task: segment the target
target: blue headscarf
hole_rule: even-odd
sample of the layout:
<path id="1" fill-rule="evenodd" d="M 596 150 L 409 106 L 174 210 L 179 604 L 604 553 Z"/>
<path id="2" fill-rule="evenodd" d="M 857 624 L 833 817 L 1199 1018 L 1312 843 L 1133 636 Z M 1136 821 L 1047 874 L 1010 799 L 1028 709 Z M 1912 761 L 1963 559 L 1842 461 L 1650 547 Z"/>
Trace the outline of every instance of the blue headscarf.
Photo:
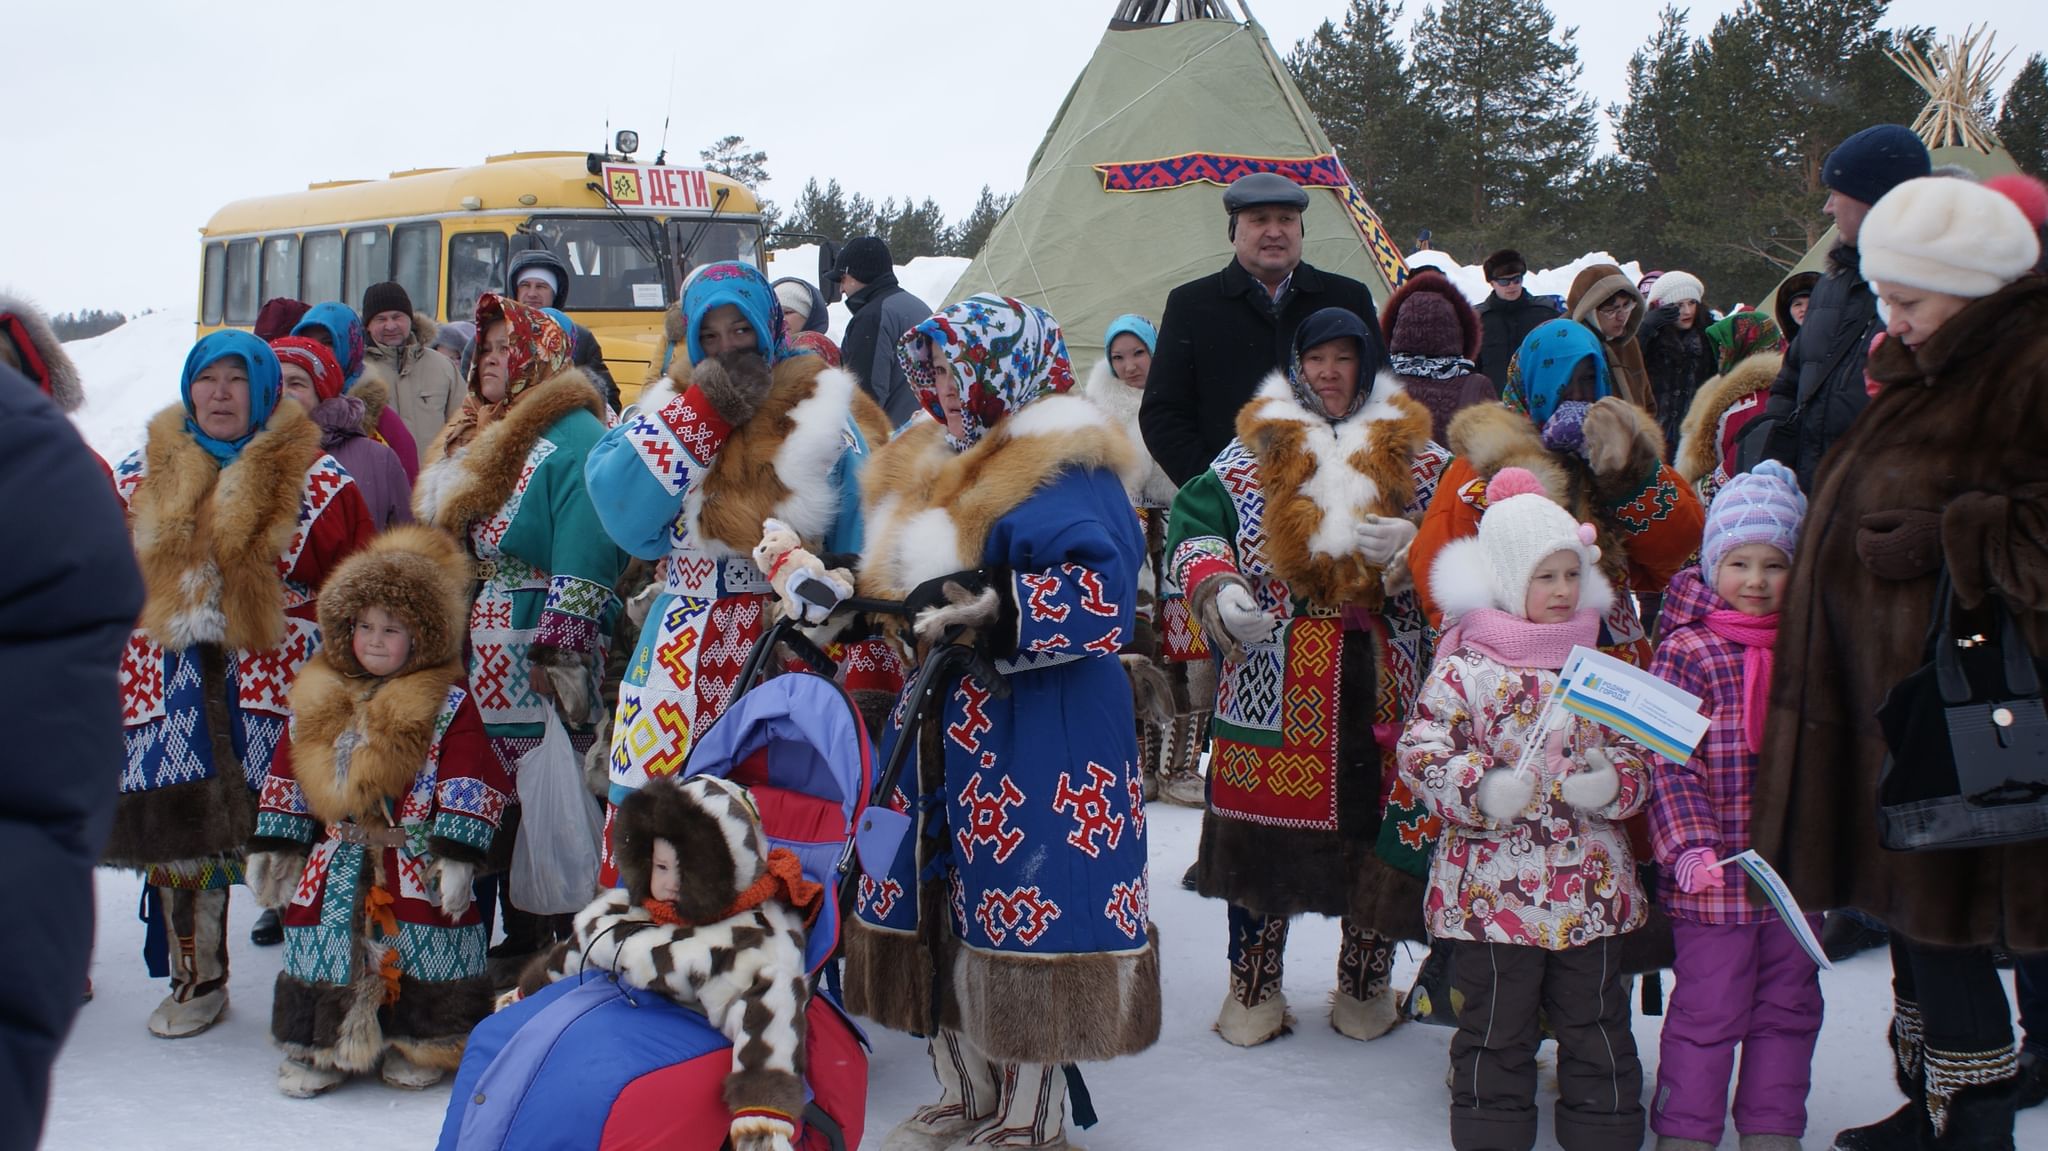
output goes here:
<path id="1" fill-rule="evenodd" d="M 1613 394 L 1605 353 L 1598 338 L 1588 326 L 1561 317 L 1538 326 L 1525 338 L 1511 363 L 1510 378 L 1504 392 L 1504 401 L 1525 411 L 1537 428 L 1547 428 L 1562 404 L 1587 404 Z M 1594 394 L 1565 396 L 1576 368 L 1590 356 L 1594 361 Z"/>
<path id="2" fill-rule="evenodd" d="M 196 443 L 225 466 L 234 461 L 241 451 L 266 424 L 281 396 L 281 370 L 278 358 L 268 345 L 250 333 L 233 329 L 213 333 L 199 340 L 188 354 L 181 377 L 181 398 L 187 413 L 185 427 Z M 235 440 L 219 440 L 203 432 L 196 420 L 192 392 L 194 380 L 210 365 L 229 357 L 244 361 L 249 379 L 250 424 L 245 434 Z"/>
<path id="3" fill-rule="evenodd" d="M 1124 314 L 1111 321 L 1104 334 L 1104 350 L 1106 355 L 1119 335 L 1129 334 L 1139 338 L 1149 354 L 1156 354 L 1157 332 L 1153 325 L 1145 318 L 1136 314 Z"/>
<path id="4" fill-rule="evenodd" d="M 706 315 L 715 308 L 728 304 L 736 306 L 756 334 L 757 348 L 770 365 L 797 353 L 787 346 L 784 314 L 765 275 L 750 265 L 738 262 L 723 262 L 706 265 L 696 273 L 685 289 L 681 304 L 686 323 L 686 349 L 692 365 L 704 358 L 699 330 Z"/>
<path id="5" fill-rule="evenodd" d="M 351 390 L 361 377 L 364 369 L 364 335 L 361 320 L 353 309 L 339 302 L 325 302 L 313 306 L 289 333 L 295 336 L 325 337 L 343 371 L 345 392 Z M 314 335 L 308 329 L 318 329 L 319 335 Z"/>

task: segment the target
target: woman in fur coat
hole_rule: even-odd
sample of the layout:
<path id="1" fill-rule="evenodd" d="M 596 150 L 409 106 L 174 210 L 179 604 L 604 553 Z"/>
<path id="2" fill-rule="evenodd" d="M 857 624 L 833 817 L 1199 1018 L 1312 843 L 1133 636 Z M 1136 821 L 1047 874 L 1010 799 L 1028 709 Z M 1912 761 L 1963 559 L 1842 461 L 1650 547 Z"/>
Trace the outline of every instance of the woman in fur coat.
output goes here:
<path id="1" fill-rule="evenodd" d="M 1420 865 L 1403 872 L 1375 854 L 1392 766 L 1381 757 L 1412 702 L 1428 659 L 1425 624 L 1403 558 L 1449 456 L 1429 440 L 1430 412 L 1403 392 L 1374 329 L 1348 311 L 1327 308 L 1303 320 L 1288 371 L 1273 373 L 1237 418 L 1237 438 L 1175 500 L 1169 544 L 1174 569 L 1221 664 L 1209 789 L 1196 875 L 1200 893 L 1228 901 L 1230 985 L 1216 1027 L 1227 1042 L 1249 1047 L 1282 1035 L 1290 1020 L 1281 986 L 1290 917 L 1307 912 L 1341 917 L 1344 934 L 1331 1025 L 1350 1037 L 1370 1041 L 1392 1028 L 1398 1014 L 1389 987 L 1394 939 L 1422 939 Z"/>
<path id="2" fill-rule="evenodd" d="M 935 710 L 919 732 L 918 778 L 903 787 L 935 798 L 893 860 L 867 858 L 854 922 L 847 925 L 847 1006 L 889 1027 L 929 1036 L 942 1097 L 893 1130 L 881 1146 L 892 1151 L 966 1147 L 1065 1147 L 1063 1064 L 1137 1053 L 1157 1040 L 1161 1012 L 1157 945 L 1148 913 L 1145 820 L 1130 693 L 1116 655 L 1131 627 L 1143 541 L 1123 485 L 1134 461 L 1129 440 L 1098 408 L 1077 396 L 1058 323 L 1040 309 L 994 295 L 974 295 L 917 325 L 897 349 L 928 419 L 914 421 L 872 461 L 862 482 L 868 527 L 860 575 L 863 594 L 911 601 L 919 651 L 950 640 L 980 644 L 1001 676 L 1002 695 L 971 675 L 937 686 Z"/>
<path id="3" fill-rule="evenodd" d="M 603 398 L 588 376 L 571 366 L 568 335 L 542 312 L 487 292 L 477 304 L 478 338 L 462 412 L 444 428 L 414 489 L 414 510 L 419 521 L 451 533 L 477 562 L 478 581 L 468 613 L 469 689 L 507 771 L 542 740 L 550 708 L 561 719 L 580 750 L 590 745 L 613 621 L 620 607 L 613 591 L 626 559 L 607 536 L 585 487 L 584 460 L 605 431 Z M 497 956 L 520 957 L 544 946 L 537 923 L 516 913 L 519 892 L 508 892 L 506 934 Z M 493 856 L 494 871 L 508 863 L 516 821 Z"/>
<path id="4" fill-rule="evenodd" d="M 1617 590 L 1600 636 L 1601 650 L 1644 668 L 1654 654 L 1630 592 L 1659 592 L 1698 549 L 1705 513 L 1693 488 L 1662 462 L 1662 431 L 1647 411 L 1617 396 L 1599 340 L 1585 325 L 1561 319 L 1537 327 L 1515 354 L 1504 404 L 1469 408 L 1451 422 L 1449 449 L 1456 457 L 1439 486 L 1407 558 L 1433 625 L 1442 626 L 1443 613 L 1426 583 L 1437 556 L 1452 541 L 1476 535 L 1485 504 L 1486 483 L 1504 467 L 1519 466 L 1534 472 L 1550 495 L 1580 520 L 1599 528 L 1602 571 Z"/>
<path id="5" fill-rule="evenodd" d="M 610 797 L 614 806 L 651 779 L 679 771 L 698 733 L 724 712 L 749 651 L 766 626 L 775 589 L 751 557 L 770 519 L 786 524 L 809 553 L 857 554 L 861 539 L 858 482 L 861 465 L 889 436 L 884 416 L 850 373 L 786 347 L 783 314 L 764 276 L 749 265 L 728 262 L 708 266 L 693 276 L 683 301 L 685 351 L 662 385 L 651 386 L 592 451 L 584 473 L 599 517 L 612 540 L 632 556 L 658 562 L 659 593 L 651 606 L 619 694 L 610 747 Z"/>
<path id="6" fill-rule="evenodd" d="M 2011 1148 L 2018 1062 L 2005 993 L 1991 951 L 2048 952 L 2048 841 L 1907 853 L 1880 848 L 1875 808 L 1889 749 L 1873 716 L 1893 687 L 1925 663 L 1939 574 L 1945 566 L 1953 585 L 1959 630 L 1986 619 L 1974 613 L 1995 596 L 2013 616 L 2037 659 L 2048 650 L 2048 456 L 2048 280 L 2030 273 L 2040 248 L 2033 227 L 2011 202 L 1992 189 L 1949 177 L 1901 183 L 1871 209 L 1858 237 L 1862 268 L 1889 313 L 1888 338 L 1870 357 L 1867 370 L 1881 388 L 1814 477 L 1812 501 L 1786 596 L 1756 783 L 1753 841 L 1806 908 L 1855 908 L 1882 920 L 1891 930 L 1896 1003 L 1891 1035 L 1905 1107 L 1886 1120 L 1837 1135 L 1838 1149 Z"/>
<path id="7" fill-rule="evenodd" d="M 145 445 L 115 468 L 116 488 L 127 509 L 147 593 L 145 612 L 122 660 L 121 683 L 129 766 L 103 862 L 145 870 L 165 909 L 172 949 L 171 992 L 150 1017 L 150 1030 L 169 1039 L 195 1034 L 211 1026 L 227 1005 L 226 888 L 242 879 L 242 853 L 256 827 L 257 797 L 290 715 L 288 693 L 301 666 L 321 647 L 317 592 L 331 571 L 375 532 L 369 512 L 348 473 L 320 448 L 321 432 L 297 403 L 282 403 L 279 361 L 265 343 L 232 329 L 208 335 L 195 345 L 184 366 L 181 401 L 151 419 Z"/>
<path id="8" fill-rule="evenodd" d="M 263 790 L 248 872 L 259 901 L 283 912 L 286 962 L 276 984 L 270 1030 L 287 1055 L 277 1085 L 288 1096 L 309 1097 L 374 1070 L 390 1085 L 417 1090 L 438 1081 L 459 1064 L 468 1030 L 491 1010 L 483 925 L 470 889 L 513 788 L 467 687 L 462 642 L 473 575 L 470 561 L 453 538 L 434 528 L 402 526 L 385 533 L 336 570 L 322 591 L 319 622 L 331 641 L 303 670 L 291 694 L 294 721 Z"/>

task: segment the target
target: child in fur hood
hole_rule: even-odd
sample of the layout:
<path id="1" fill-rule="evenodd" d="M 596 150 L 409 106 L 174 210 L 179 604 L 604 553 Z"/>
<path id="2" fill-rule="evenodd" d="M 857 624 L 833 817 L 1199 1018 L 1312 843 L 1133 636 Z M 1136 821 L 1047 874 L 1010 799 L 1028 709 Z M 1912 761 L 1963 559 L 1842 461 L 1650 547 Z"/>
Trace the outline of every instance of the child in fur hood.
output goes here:
<path id="1" fill-rule="evenodd" d="M 1660 875 L 1659 902 L 1674 919 L 1677 985 L 1662 1032 L 1658 1090 L 1651 1118 L 1660 1151 L 1709 1151 L 1722 1139 L 1738 1043 L 1743 1067 L 1733 1109 L 1743 1151 L 1797 1151 L 1805 1126 L 1812 1057 L 1822 1021 L 1822 996 L 1816 967 L 1770 907 L 1750 903 L 1741 882 L 1719 868 L 1722 861 L 1749 848 L 1752 798 L 1769 692 L 1778 618 L 1806 501 L 1791 470 L 1767 460 L 1750 473 L 1733 477 L 1714 499 L 1706 524 L 1701 565 L 1681 571 L 1665 596 L 1665 636 L 1650 671 L 1703 699 L 1713 724 L 1690 760 L 1657 762 L 1650 818 Z"/>
<path id="2" fill-rule="evenodd" d="M 1454 941 L 1456 984 L 1464 999 L 1451 1049 L 1451 1136 L 1457 1149 L 1531 1148 L 1535 1140 L 1539 1012 L 1558 1041 L 1556 1133 L 1566 1151 L 1634 1151 L 1642 1142 L 1641 1076 L 1615 937 L 1641 926 L 1648 914 L 1627 843 L 1617 824 L 1640 809 L 1647 798 L 1646 751 L 1576 716 L 1537 730 L 1572 647 L 1595 647 L 1614 591 L 1599 570 L 1593 531 L 1546 497 L 1532 472 L 1506 467 L 1490 481 L 1478 535 L 1444 547 L 1430 572 L 1434 594 L 1450 624 L 1397 751 L 1402 779 L 1445 824 L 1433 858 L 1425 910 L 1432 936 Z"/>
<path id="3" fill-rule="evenodd" d="M 805 959 L 806 934 L 827 896 L 820 884 L 804 878 L 798 858 L 788 848 L 767 849 L 755 803 L 744 787 L 717 777 L 699 775 L 684 781 L 659 776 L 621 802 L 614 828 L 614 852 L 623 887 L 608 890 L 575 916 L 573 935 L 528 969 L 518 991 L 528 995 L 545 984 L 589 971 L 610 972 L 627 984 L 655 992 L 702 1013 L 733 1042 L 733 1068 L 724 1085 L 732 1151 L 790 1151 L 805 1104 L 805 1011 L 810 995 Z"/>
<path id="4" fill-rule="evenodd" d="M 278 1090 L 294 1098 L 318 1095 L 353 1075 L 379 1071 L 386 1084 L 411 1089 L 427 1087 L 458 1066 L 470 1028 L 490 1011 L 491 989 L 485 970 L 486 933 L 471 898 L 474 873 L 491 845 L 512 786 L 468 691 L 462 643 L 473 569 L 453 537 L 425 526 L 400 526 L 387 532 L 338 568 L 321 591 L 320 624 L 329 642 L 301 671 L 291 693 L 293 720 L 262 789 L 247 875 L 260 903 L 282 912 L 286 949 L 274 996 L 272 1036 L 287 1053 L 278 1075 Z"/>

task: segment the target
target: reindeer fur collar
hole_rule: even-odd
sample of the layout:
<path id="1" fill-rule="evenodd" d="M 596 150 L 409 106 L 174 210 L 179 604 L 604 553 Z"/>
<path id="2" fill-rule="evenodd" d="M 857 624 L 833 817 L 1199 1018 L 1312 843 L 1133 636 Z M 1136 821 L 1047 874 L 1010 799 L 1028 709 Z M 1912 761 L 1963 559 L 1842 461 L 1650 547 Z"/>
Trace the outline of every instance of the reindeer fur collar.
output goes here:
<path id="1" fill-rule="evenodd" d="M 144 575 L 147 595 L 141 625 L 161 647 L 178 651 L 206 642 L 244 650 L 268 650 L 282 642 L 286 633 L 282 582 L 276 564 L 296 531 L 307 471 L 322 457 L 321 431 L 296 403 L 279 403 L 264 426 L 224 468 L 185 431 L 185 407 L 173 404 L 150 420 L 144 451 L 145 478 L 134 490 L 130 505 L 135 551 Z"/>
<path id="2" fill-rule="evenodd" d="M 413 504 L 416 517 L 464 539 L 471 524 L 498 511 L 513 494 L 533 445 L 559 420 L 577 410 L 587 411 L 600 420 L 604 419 L 604 401 L 595 384 L 579 369 L 571 369 L 534 387 L 497 420 L 477 433 L 474 439 L 451 455 L 433 460 L 421 473 L 415 488 Z"/>
<path id="3" fill-rule="evenodd" d="M 870 460 L 862 475 L 866 538 L 860 580 L 863 594 L 896 599 L 933 577 L 980 566 L 988 534 L 997 520 L 1029 499 L 1037 490 L 1065 471 L 1106 468 L 1126 476 L 1136 456 L 1127 438 L 1103 410 L 1077 395 L 1055 395 L 1038 400 L 1000 422 L 968 450 L 956 453 L 947 445 L 941 425 L 925 419 L 913 423 Z"/>
<path id="4" fill-rule="evenodd" d="M 379 421 L 384 410 L 389 406 L 392 388 L 386 369 L 381 363 L 366 364 L 364 372 L 355 385 L 346 394 L 362 402 L 364 410 L 362 426 L 365 435 L 375 439 L 379 433 Z"/>
<path id="5" fill-rule="evenodd" d="M 389 823 L 382 801 L 397 802 L 408 790 L 426 762 L 449 688 L 463 681 L 466 672 L 460 659 L 387 679 L 343 676 L 321 652 L 303 666 L 290 695 L 294 718 L 290 760 L 313 817 L 329 825 L 347 820 L 382 825 Z M 337 767 L 337 741 L 350 732 L 363 738 L 348 755 L 345 773 Z"/>
<path id="6" fill-rule="evenodd" d="M 1237 417 L 1237 437 L 1257 459 L 1268 557 L 1293 594 L 1323 606 L 1358 603 L 1377 608 L 1383 600 L 1380 572 L 1359 555 L 1355 530 L 1367 515 L 1402 517 L 1416 492 L 1411 461 L 1428 445 L 1432 421 L 1427 408 L 1406 395 L 1396 374 L 1381 372 L 1365 405 L 1335 424 L 1301 404 L 1284 374 L 1274 372 Z"/>

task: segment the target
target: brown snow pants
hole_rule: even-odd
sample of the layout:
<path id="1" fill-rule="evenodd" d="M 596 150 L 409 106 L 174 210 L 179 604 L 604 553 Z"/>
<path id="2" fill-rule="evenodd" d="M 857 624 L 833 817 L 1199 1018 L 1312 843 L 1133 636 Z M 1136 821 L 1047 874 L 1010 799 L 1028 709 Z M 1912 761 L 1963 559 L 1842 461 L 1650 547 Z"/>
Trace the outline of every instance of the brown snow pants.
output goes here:
<path id="1" fill-rule="evenodd" d="M 1534 947 L 1459 941 L 1455 946 L 1454 983 L 1463 996 L 1458 1029 L 1451 1043 L 1451 1135 L 1456 1151 L 1530 1151 L 1537 1138 L 1537 1048 L 1543 1036 L 1541 1016 L 1546 1018 L 1558 1045 L 1555 1138 L 1564 1151 L 1639 1151 L 1645 1136 L 1646 1115 L 1641 1102 L 1642 1071 L 1630 1025 L 1630 1011 L 1615 940 L 1603 938 L 1577 948 L 1551 952 Z"/>

